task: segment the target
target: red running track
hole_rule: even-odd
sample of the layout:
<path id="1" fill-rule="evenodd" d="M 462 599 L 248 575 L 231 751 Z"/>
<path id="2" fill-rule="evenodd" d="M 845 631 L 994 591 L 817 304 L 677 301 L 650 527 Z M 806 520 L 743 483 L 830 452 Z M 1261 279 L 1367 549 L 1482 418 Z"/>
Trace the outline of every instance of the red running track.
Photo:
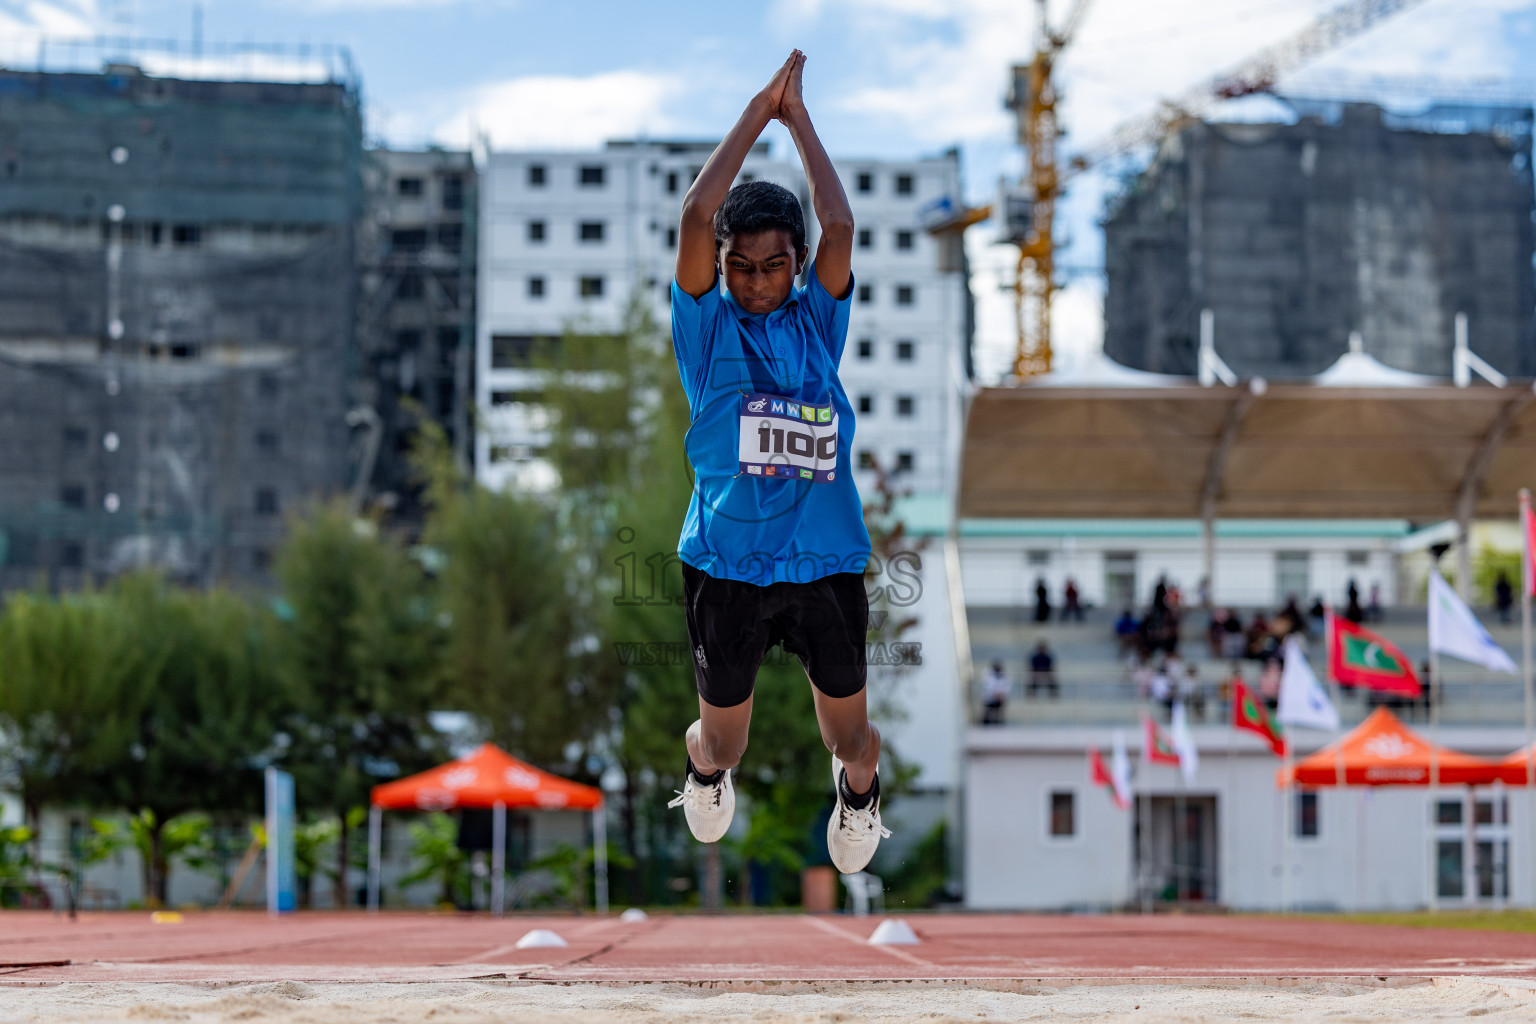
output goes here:
<path id="1" fill-rule="evenodd" d="M 75 921 L 38 912 L 0 911 L 0 985 L 76 982 L 431 981 L 488 978 L 533 982 L 675 982 L 735 985 L 769 982 L 948 980 L 1027 981 L 1057 979 L 1151 980 L 1224 979 L 1249 981 L 1319 978 L 1385 983 L 1426 977 L 1467 975 L 1536 980 L 1536 935 L 1354 924 L 1326 919 L 1204 916 L 1064 916 L 977 914 L 913 914 L 906 918 L 923 941 L 910 947 L 870 946 L 865 940 L 880 919 L 806 915 L 658 916 L 634 924 L 611 917 L 513 917 L 396 913 L 306 913 L 275 920 L 257 912 L 188 913 L 180 924 L 153 924 L 148 913 L 88 914 Z M 532 928 L 551 928 L 569 942 L 566 948 L 517 950 L 515 942 Z"/>

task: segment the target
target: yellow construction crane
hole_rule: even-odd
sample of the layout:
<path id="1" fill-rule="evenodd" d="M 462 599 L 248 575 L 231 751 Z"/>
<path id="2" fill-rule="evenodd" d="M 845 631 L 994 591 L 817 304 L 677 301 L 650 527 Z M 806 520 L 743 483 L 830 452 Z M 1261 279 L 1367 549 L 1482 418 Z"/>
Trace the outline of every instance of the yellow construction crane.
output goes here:
<path id="1" fill-rule="evenodd" d="M 1006 105 L 1017 115 L 1017 141 L 1025 148 L 1028 166 L 1019 186 L 1001 202 L 1007 241 L 1018 246 L 1019 258 L 1013 287 L 1018 337 L 1014 373 L 1019 379 L 1050 371 L 1052 359 L 1051 304 L 1057 286 L 1054 275 L 1054 206 L 1067 180 L 1110 157 L 1158 140 L 1198 119 L 1219 101 L 1271 90 L 1284 74 L 1424 0 L 1349 0 L 1298 33 L 1255 54 L 1231 70 L 1207 80 L 1175 100 L 1161 102 L 1155 112 L 1126 121 L 1101 140 L 1074 155 L 1064 166 L 1058 163 L 1057 144 L 1062 133 L 1055 114 L 1059 96 L 1054 75 L 1056 61 L 1070 43 L 1087 10 L 1090 0 L 1075 0 L 1059 30 L 1050 27 L 1046 0 L 1036 0 L 1038 15 L 1036 51 L 1030 63 L 1015 66 Z"/>

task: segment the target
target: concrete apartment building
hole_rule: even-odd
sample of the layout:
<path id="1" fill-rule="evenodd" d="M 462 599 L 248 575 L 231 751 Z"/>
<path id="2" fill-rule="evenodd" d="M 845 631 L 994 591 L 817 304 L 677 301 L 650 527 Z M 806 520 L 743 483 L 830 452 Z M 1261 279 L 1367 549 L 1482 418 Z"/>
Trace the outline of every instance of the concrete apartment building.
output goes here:
<path id="1" fill-rule="evenodd" d="M 530 351 L 538 339 L 557 337 L 568 328 L 599 333 L 617 328 L 635 296 L 665 331 L 681 201 L 715 143 L 623 140 L 588 152 L 492 152 L 481 177 L 479 296 L 476 356 L 476 399 L 486 427 L 475 439 L 475 473 L 486 486 L 539 489 L 554 482 L 538 453 L 547 440 L 541 429 L 537 373 L 530 368 Z M 962 402 L 969 385 L 973 313 L 963 260 L 943 260 L 937 241 L 924 230 L 924 209 L 960 199 L 958 154 L 908 161 L 834 159 L 858 225 L 852 264 L 857 285 L 841 374 L 856 416 L 854 457 L 859 485 L 871 501 L 876 463 L 892 473 L 894 486 L 942 503 L 958 463 Z M 959 776 L 960 703 L 942 543 L 918 552 L 920 581 L 908 610 L 920 623 L 902 641 L 923 643 L 922 665 L 888 670 L 889 691 L 905 713 L 889 730 L 907 758 L 921 765 L 920 797 L 906 799 L 913 820 L 901 832 L 914 842 L 943 808 Z M 808 242 L 814 254 L 816 229 L 799 160 L 778 158 L 759 142 L 744 164 L 741 177 L 773 180 L 799 195 L 808 217 Z M 908 594 L 906 582 L 887 575 L 883 580 Z"/>
<path id="2" fill-rule="evenodd" d="M 420 488 L 408 457 L 419 417 L 439 424 L 466 469 L 472 460 L 477 188 L 478 177 L 471 154 L 437 149 L 414 151 L 377 149 L 366 152 L 362 165 L 367 207 L 360 232 L 359 369 L 356 401 L 364 408 L 354 415 L 362 446 L 363 497 L 389 508 L 394 519 L 421 525 Z"/>
<path id="3" fill-rule="evenodd" d="M 1457 313 L 1466 315 L 1471 348 L 1497 370 L 1513 377 L 1536 376 L 1536 282 L 1533 278 L 1532 108 L 1437 104 L 1419 113 L 1401 114 L 1371 104 L 1292 99 L 1296 123 L 1196 124 L 1166 139 L 1150 165 L 1120 198 L 1105 222 L 1105 353 L 1126 366 L 1166 373 L 1194 375 L 1202 309 L 1213 311 L 1215 348 L 1240 377 L 1290 378 L 1320 373 L 1344 352 L 1351 332 L 1359 332 L 1365 352 L 1397 370 L 1449 377 Z"/>
<path id="4" fill-rule="evenodd" d="M 148 76 L 132 65 L 110 65 L 101 73 L 0 72 L 0 590 L 31 586 L 44 576 L 55 589 L 70 589 L 125 569 L 154 566 L 183 582 L 267 581 L 286 512 L 307 498 L 340 490 L 348 481 L 348 377 L 356 301 L 355 230 L 361 209 L 361 127 L 355 85 L 181 80 Z"/>

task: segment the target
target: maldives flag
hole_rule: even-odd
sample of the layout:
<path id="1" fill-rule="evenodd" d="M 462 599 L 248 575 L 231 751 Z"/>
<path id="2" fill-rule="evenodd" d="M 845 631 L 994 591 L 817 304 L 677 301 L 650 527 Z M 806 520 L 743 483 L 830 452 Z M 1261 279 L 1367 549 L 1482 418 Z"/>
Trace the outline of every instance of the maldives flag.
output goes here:
<path id="1" fill-rule="evenodd" d="M 1265 740 L 1276 755 L 1284 757 L 1285 743 L 1280 727 L 1265 704 L 1255 696 L 1247 686 L 1237 681 L 1234 685 L 1233 706 L 1233 726 L 1255 732 Z"/>
<path id="2" fill-rule="evenodd" d="M 1328 669 L 1332 678 L 1342 685 L 1363 687 L 1382 692 L 1408 696 L 1419 696 L 1422 687 L 1410 660 L 1398 647 L 1374 632 L 1329 612 L 1325 620 Z"/>
<path id="3" fill-rule="evenodd" d="M 1151 717 L 1143 717 L 1144 737 L 1142 756 L 1145 762 L 1156 764 L 1180 765 L 1180 757 L 1170 737 L 1157 724 Z"/>
<path id="4" fill-rule="evenodd" d="M 1088 753 L 1089 757 L 1090 775 L 1091 782 L 1095 785 L 1107 788 L 1117 808 L 1124 810 L 1129 808 L 1130 804 L 1127 784 L 1118 779 L 1105 764 L 1102 754 L 1098 749 L 1090 749 Z"/>

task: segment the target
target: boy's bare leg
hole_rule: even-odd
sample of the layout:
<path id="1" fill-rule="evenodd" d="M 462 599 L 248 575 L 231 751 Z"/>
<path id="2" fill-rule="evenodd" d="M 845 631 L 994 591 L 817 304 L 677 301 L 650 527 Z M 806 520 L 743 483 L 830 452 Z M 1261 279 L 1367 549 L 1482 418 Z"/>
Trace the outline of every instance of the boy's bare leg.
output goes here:
<path id="1" fill-rule="evenodd" d="M 813 695 L 819 728 L 826 747 L 844 765 L 850 789 L 855 793 L 867 793 L 872 785 L 878 763 L 881 743 L 878 729 L 868 720 L 866 690 L 845 698 L 829 697 L 813 686 Z"/>
<path id="2" fill-rule="evenodd" d="M 711 775 L 718 770 L 734 768 L 738 765 L 746 749 L 753 700 L 749 697 L 746 701 L 733 707 L 723 708 L 709 705 L 701 697 L 699 704 L 701 717 L 688 727 L 685 737 L 686 748 L 695 768 L 701 775 Z"/>

